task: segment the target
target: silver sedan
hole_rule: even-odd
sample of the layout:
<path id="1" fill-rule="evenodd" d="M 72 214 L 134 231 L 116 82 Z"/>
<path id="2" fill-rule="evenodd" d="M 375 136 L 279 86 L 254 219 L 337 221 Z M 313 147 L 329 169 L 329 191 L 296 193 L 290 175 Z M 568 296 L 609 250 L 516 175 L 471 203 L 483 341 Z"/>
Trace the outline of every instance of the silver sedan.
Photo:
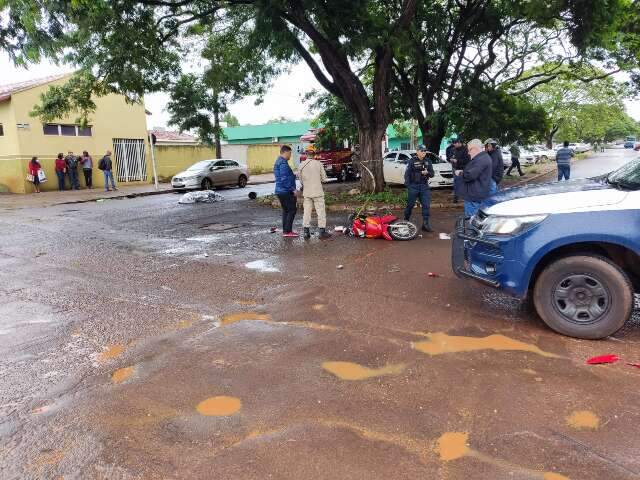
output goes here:
<path id="1" fill-rule="evenodd" d="M 175 175 L 172 179 L 172 187 L 177 190 L 198 189 L 210 190 L 214 187 L 225 186 L 237 186 L 243 189 L 247 184 L 249 179 L 249 175 L 247 167 L 234 160 L 226 159 L 217 159 L 215 160 L 206 160 L 198 162 L 190 167 L 186 170 Z"/>

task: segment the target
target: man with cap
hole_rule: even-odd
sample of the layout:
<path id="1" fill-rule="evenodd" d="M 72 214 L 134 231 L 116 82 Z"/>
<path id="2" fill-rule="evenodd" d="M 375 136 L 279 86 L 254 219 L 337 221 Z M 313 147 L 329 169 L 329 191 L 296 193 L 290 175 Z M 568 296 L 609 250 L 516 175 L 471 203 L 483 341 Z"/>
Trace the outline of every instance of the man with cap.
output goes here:
<path id="1" fill-rule="evenodd" d="M 405 173 L 405 183 L 408 193 L 408 202 L 404 214 L 405 220 L 409 220 L 417 199 L 419 199 L 422 207 L 423 223 L 422 230 L 426 232 L 431 232 L 432 230 L 429 222 L 431 197 L 429 185 L 429 179 L 434 177 L 434 170 L 431 162 L 427 157 L 427 147 L 419 144 L 416 154 L 414 154 L 407 165 Z"/>
<path id="2" fill-rule="evenodd" d="M 502 180 L 504 175 L 504 163 L 501 150 L 498 146 L 498 142 L 491 138 L 490 138 L 485 141 L 485 148 L 492 160 L 492 173 L 491 194 L 498 192 L 498 186 Z"/>

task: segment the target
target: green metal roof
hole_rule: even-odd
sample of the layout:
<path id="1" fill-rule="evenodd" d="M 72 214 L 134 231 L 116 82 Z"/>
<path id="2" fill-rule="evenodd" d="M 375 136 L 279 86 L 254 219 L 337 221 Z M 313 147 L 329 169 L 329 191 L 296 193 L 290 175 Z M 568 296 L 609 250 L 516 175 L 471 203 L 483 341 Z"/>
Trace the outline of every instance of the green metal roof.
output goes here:
<path id="1" fill-rule="evenodd" d="M 278 123 L 259 125 L 249 125 L 234 127 L 228 127 L 224 129 L 225 135 L 229 141 L 234 141 L 256 139 L 279 137 L 299 137 L 306 133 L 311 127 L 311 121 L 302 121 L 298 122 Z"/>

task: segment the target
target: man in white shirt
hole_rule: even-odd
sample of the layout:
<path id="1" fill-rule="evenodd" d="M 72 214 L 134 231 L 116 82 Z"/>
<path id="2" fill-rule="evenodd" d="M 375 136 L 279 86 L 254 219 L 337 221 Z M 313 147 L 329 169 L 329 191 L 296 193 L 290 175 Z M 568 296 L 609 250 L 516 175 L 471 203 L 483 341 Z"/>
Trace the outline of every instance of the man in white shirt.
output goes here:
<path id="1" fill-rule="evenodd" d="M 322 240 L 328 238 L 332 235 L 326 232 L 326 215 L 324 191 L 322 184 L 327 181 L 327 176 L 323 165 L 320 161 L 310 158 L 300 164 L 298 173 L 301 184 L 304 201 L 303 225 L 304 229 L 304 238 L 309 239 L 311 235 L 310 231 L 312 210 L 315 209 L 318 218 L 319 236 Z"/>

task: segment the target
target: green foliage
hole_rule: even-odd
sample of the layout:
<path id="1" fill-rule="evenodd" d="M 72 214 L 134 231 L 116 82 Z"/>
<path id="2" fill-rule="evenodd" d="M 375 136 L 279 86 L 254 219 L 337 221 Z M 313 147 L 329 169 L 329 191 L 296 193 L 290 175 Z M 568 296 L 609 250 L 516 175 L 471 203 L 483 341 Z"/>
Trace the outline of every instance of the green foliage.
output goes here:
<path id="1" fill-rule="evenodd" d="M 312 121 L 314 127 L 323 129 L 317 135 L 316 143 L 322 150 L 334 148 L 346 141 L 351 145 L 356 145 L 358 137 L 358 130 L 353 119 L 352 115 L 345 105 L 344 102 L 337 97 L 328 93 L 322 93 L 314 91 L 306 95 L 306 101 L 310 103 L 311 111 L 318 112 Z"/>
<path id="2" fill-rule="evenodd" d="M 362 193 L 355 195 L 350 195 L 346 192 L 334 193 L 325 193 L 325 201 L 328 205 L 339 204 L 362 204 L 366 203 L 375 204 L 381 204 L 391 206 L 402 205 L 406 205 L 408 198 L 408 194 L 406 189 L 393 190 L 387 187 L 387 188 L 380 192 L 374 193 Z"/>
<path id="3" fill-rule="evenodd" d="M 293 121 L 293 120 L 285 116 L 278 116 L 280 117 L 273 118 L 266 122 L 268 124 L 288 123 Z"/>
<path id="4" fill-rule="evenodd" d="M 233 115 L 229 112 L 226 112 L 221 120 L 226 123 L 228 127 L 235 127 L 240 126 L 240 123 L 238 119 Z"/>
<path id="5" fill-rule="evenodd" d="M 462 134 L 466 139 L 475 138 L 483 139 L 490 137 L 497 139 L 503 145 L 515 142 L 530 144 L 543 137 L 547 129 L 547 118 L 545 110 L 539 106 L 535 105 L 526 98 L 513 96 L 508 94 L 502 90 L 496 90 L 486 87 L 471 91 L 466 95 L 461 95 L 451 105 L 449 118 L 454 129 Z"/>

